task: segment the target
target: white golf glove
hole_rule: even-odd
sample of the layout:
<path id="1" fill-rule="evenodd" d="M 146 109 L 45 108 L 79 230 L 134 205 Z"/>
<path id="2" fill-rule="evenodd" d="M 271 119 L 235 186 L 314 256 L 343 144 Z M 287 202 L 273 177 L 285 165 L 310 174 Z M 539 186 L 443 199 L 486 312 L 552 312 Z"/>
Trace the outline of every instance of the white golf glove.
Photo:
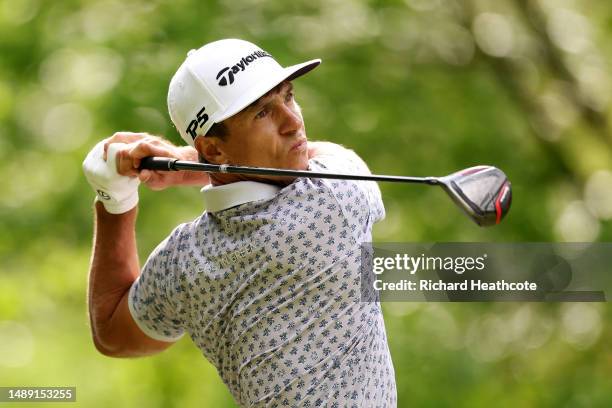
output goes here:
<path id="1" fill-rule="evenodd" d="M 88 154 L 83 163 L 83 169 L 86 177 L 89 183 L 97 194 L 96 201 L 102 202 L 106 210 L 112 214 L 121 214 L 130 210 L 136 206 L 138 202 L 138 187 L 141 181 L 136 177 L 130 177 L 121 175 L 117 172 L 116 159 L 117 152 L 126 144 L 120 143 L 113 143 L 108 146 L 107 155 L 107 160 L 103 160 L 104 146 L 104 141 L 100 141 Z"/>

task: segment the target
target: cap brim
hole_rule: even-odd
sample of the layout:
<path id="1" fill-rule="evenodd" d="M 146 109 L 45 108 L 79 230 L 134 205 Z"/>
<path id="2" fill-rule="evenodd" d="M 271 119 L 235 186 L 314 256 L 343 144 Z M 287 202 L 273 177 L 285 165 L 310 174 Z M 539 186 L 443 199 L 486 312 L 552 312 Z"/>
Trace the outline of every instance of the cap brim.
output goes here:
<path id="1" fill-rule="evenodd" d="M 318 66 L 322 61 L 319 59 L 315 59 L 303 63 L 287 67 L 283 69 L 281 74 L 272 76 L 264 81 L 260 82 L 254 86 L 233 104 L 228 107 L 225 111 L 221 112 L 217 116 L 212 118 L 215 123 L 218 123 L 233 116 L 238 113 L 272 89 L 284 81 L 291 81 L 307 73 Z"/>

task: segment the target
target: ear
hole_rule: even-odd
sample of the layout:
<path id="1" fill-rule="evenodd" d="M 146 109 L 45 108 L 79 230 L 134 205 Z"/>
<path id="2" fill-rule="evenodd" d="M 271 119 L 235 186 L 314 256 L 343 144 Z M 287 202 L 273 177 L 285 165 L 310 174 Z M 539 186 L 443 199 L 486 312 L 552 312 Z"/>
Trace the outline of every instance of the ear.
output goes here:
<path id="1" fill-rule="evenodd" d="M 195 147 L 199 154 L 208 162 L 214 164 L 229 164 L 229 157 L 225 154 L 221 141 L 218 137 L 212 136 L 205 137 L 201 136 L 195 139 Z"/>

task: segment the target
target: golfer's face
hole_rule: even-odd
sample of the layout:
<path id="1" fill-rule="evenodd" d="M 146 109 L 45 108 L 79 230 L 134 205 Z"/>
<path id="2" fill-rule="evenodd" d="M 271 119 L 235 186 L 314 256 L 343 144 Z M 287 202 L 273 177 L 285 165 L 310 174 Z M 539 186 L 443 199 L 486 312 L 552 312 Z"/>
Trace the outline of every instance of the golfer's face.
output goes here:
<path id="1" fill-rule="evenodd" d="M 286 82 L 261 98 L 257 102 L 225 122 L 229 130 L 229 134 L 224 144 L 225 151 L 231 158 L 231 164 L 251 166 L 306 170 L 308 165 L 308 152 L 304 124 L 300 109 L 294 99 L 293 87 L 290 82 Z"/>

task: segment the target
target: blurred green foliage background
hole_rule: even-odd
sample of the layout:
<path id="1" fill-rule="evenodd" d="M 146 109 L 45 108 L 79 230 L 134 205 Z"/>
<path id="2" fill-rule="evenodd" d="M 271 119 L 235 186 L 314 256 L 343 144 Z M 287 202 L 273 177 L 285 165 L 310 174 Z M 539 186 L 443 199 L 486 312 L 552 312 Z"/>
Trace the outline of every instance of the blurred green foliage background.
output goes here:
<path id="1" fill-rule="evenodd" d="M 611 241 L 612 235 L 612 133 L 611 120 L 612 2 L 587 0 L 230 0 L 208 1 L 184 0 L 0 0 L 0 386 L 77 386 L 77 403 L 67 406 L 230 407 L 235 404 L 214 370 L 187 338 L 155 358 L 116 360 L 98 355 L 90 338 L 86 304 L 87 271 L 91 247 L 93 194 L 82 175 L 80 164 L 93 144 L 119 130 L 147 131 L 181 142 L 167 115 L 166 96 L 168 81 L 189 50 L 219 38 L 236 37 L 256 42 L 286 65 L 321 56 L 322 66 L 294 83 L 311 139 L 338 142 L 356 150 L 377 174 L 442 175 L 475 164 L 494 164 L 505 171 L 514 185 L 514 206 L 502 226 L 480 230 L 454 207 L 441 190 L 416 186 L 382 185 L 388 218 L 375 227 L 375 241 Z M 535 304 L 531 303 L 463 304 L 398 303 L 384 305 L 390 345 L 396 370 L 400 407 L 577 407 L 612 406 L 612 309 L 606 304 Z M 138 232 L 141 260 L 179 223 L 195 218 L 203 210 L 197 187 L 156 192 L 142 190 Z"/>

